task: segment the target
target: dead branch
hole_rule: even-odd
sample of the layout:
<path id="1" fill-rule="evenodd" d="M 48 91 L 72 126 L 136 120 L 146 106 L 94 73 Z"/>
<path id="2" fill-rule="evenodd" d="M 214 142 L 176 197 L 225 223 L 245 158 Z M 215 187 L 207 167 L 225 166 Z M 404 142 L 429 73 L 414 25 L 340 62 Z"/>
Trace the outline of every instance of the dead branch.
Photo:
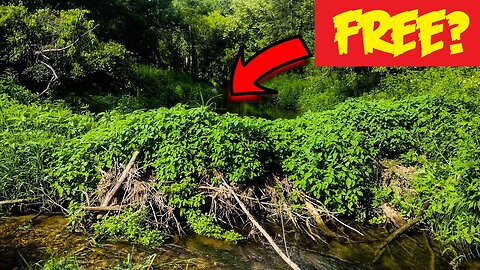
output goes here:
<path id="1" fill-rule="evenodd" d="M 287 255 L 288 258 L 289 256 L 289 254 L 286 240 L 285 235 L 285 231 L 283 219 L 283 215 L 280 215 L 282 228 L 282 236 L 284 244 L 285 251 Z"/>
<path id="2" fill-rule="evenodd" d="M 52 72 L 52 76 L 49 81 L 45 89 L 40 93 L 39 93 L 37 97 L 39 97 L 46 93 L 50 88 L 51 85 L 58 80 L 58 77 L 56 72 L 54 68 L 49 64 L 41 60 L 38 60 L 38 56 L 42 56 L 44 60 L 48 61 L 50 58 L 44 54 L 48 53 L 65 51 L 70 48 L 80 41 L 84 36 L 91 32 L 100 25 L 98 24 L 92 28 L 85 32 L 70 44 L 62 48 L 43 49 L 43 48 L 39 50 L 34 52 L 35 55 L 37 55 L 36 60 L 37 61 L 46 67 Z"/>
<path id="3" fill-rule="evenodd" d="M 381 243 L 375 253 L 375 262 L 379 260 L 383 253 L 385 247 L 399 236 L 404 232 L 413 226 L 420 221 L 420 220 L 424 214 L 425 210 L 430 206 L 430 202 L 425 202 L 416 217 L 410 220 L 405 224 L 395 231 Z"/>
<path id="4" fill-rule="evenodd" d="M 56 52 L 60 52 L 68 49 L 75 45 L 77 43 L 85 36 L 96 29 L 99 25 L 99 23 L 92 28 L 83 33 L 82 35 L 78 37 L 75 41 L 68 45 L 62 48 L 43 49 L 35 52 L 35 54 L 39 54 L 43 55 L 45 53 Z"/>
<path id="5" fill-rule="evenodd" d="M 58 80 L 58 77 L 53 67 L 45 62 L 40 60 L 39 62 L 45 66 L 52 71 L 52 76 L 49 81 L 46 88 L 39 94 L 38 95 L 37 97 L 39 97 L 43 95 L 45 93 L 50 89 L 51 84 Z"/>
<path id="6" fill-rule="evenodd" d="M 0 201 L 0 206 L 3 205 L 13 204 L 29 202 L 34 201 L 34 199 L 32 198 L 26 198 L 28 199 L 24 199 L 8 200 Z"/>
<path id="7" fill-rule="evenodd" d="M 294 263 L 290 258 L 285 255 L 282 251 L 276 244 L 272 238 L 256 220 L 236 194 L 230 186 L 224 181 L 224 185 L 230 192 L 239 205 L 247 216 L 251 222 L 263 235 L 274 249 L 280 256 L 291 268 L 296 270 L 300 270 L 300 269 L 297 264 Z"/>
<path id="8" fill-rule="evenodd" d="M 327 236 L 332 238 L 337 237 L 337 234 L 330 230 L 323 221 L 323 220 L 320 215 L 316 209 L 308 200 L 304 199 L 304 202 L 307 209 L 310 215 L 312 216 L 316 223 L 318 228 L 319 228 L 323 235 Z"/>
<path id="9" fill-rule="evenodd" d="M 329 217 L 333 218 L 333 219 L 341 224 L 345 227 L 348 228 L 353 231 L 357 233 L 362 236 L 363 236 L 365 235 L 358 230 L 346 224 L 334 216 L 333 214 L 329 213 L 328 212 Z"/>
<path id="10" fill-rule="evenodd" d="M 388 221 L 389 221 L 397 228 L 399 228 L 403 226 L 406 222 L 405 221 L 402 217 L 400 213 L 393 208 L 389 205 L 390 204 L 385 203 L 380 206 L 380 207 L 382 210 Z"/>
<path id="11" fill-rule="evenodd" d="M 83 195 L 84 195 L 86 200 L 87 206 L 90 206 L 90 199 L 88 193 L 86 191 L 82 191 Z"/>
<path id="12" fill-rule="evenodd" d="M 125 209 L 126 205 L 121 206 L 119 205 L 113 205 L 111 206 L 101 206 L 97 207 L 89 206 L 83 206 L 82 209 L 86 211 L 121 211 L 124 207 Z"/>
<path id="13" fill-rule="evenodd" d="M 157 180 L 147 172 L 135 166 L 135 156 L 140 154 L 135 152 L 129 163 L 132 164 L 126 166 L 115 162 L 109 170 L 105 171 L 101 171 L 102 177 L 97 186 L 97 189 L 86 195 L 87 203 L 83 208 L 90 211 L 120 211 L 124 210 L 128 207 L 133 207 L 134 209 L 147 208 L 151 210 L 146 220 L 149 225 L 161 230 L 170 235 L 175 229 L 180 236 L 184 234 L 181 223 L 175 216 L 175 208 L 168 205 L 167 199 L 163 193 L 154 187 Z M 113 195 L 110 199 L 108 205 L 102 206 L 102 203 L 108 200 L 107 196 Z M 124 180 L 120 181 L 122 176 L 127 173 Z M 119 186 L 115 193 L 114 189 L 118 184 Z M 141 151 L 140 147 L 137 151 Z"/>
<path id="14" fill-rule="evenodd" d="M 310 226 L 309 218 L 308 217 L 305 221 L 305 224 L 306 230 L 304 229 L 303 231 L 314 241 L 320 240 L 321 241 L 326 244 L 328 243 L 321 237 L 313 232 Z"/>
<path id="15" fill-rule="evenodd" d="M 102 207 L 107 206 L 111 201 L 113 197 L 114 196 L 115 196 L 122 184 L 126 178 L 130 170 L 134 164 L 137 158 L 141 151 L 141 147 L 140 147 L 133 153 L 132 157 L 126 167 L 116 184 L 107 194 L 104 200 L 101 205 Z"/>
<path id="16" fill-rule="evenodd" d="M 41 216 L 43 214 L 43 210 L 40 210 L 37 214 L 25 223 L 26 224 L 32 224 L 34 220 Z"/>
<path id="17" fill-rule="evenodd" d="M 305 194 L 302 194 L 302 197 L 305 202 L 306 200 L 311 203 L 311 205 L 315 208 L 313 208 L 316 212 L 316 210 L 315 206 L 320 207 L 324 209 L 324 211 L 328 217 L 333 219 L 339 223 L 343 226 L 357 233 L 362 236 L 364 236 L 364 234 L 352 227 L 343 222 L 336 217 L 335 217 L 334 213 L 330 212 L 322 203 L 309 196 Z M 307 210 L 310 212 L 310 211 L 308 208 Z"/>

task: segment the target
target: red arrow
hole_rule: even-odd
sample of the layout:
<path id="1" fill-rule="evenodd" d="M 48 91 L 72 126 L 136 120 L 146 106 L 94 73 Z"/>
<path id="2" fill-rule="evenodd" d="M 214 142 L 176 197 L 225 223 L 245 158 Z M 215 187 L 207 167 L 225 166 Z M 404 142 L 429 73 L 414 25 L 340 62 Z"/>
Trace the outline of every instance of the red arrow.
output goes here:
<path id="1" fill-rule="evenodd" d="M 253 95 L 259 95 L 269 93 L 277 93 L 277 91 L 260 85 L 261 82 L 276 72 L 291 68 L 293 64 L 312 57 L 312 55 L 301 36 L 295 36 L 277 42 L 265 48 L 258 52 L 246 62 L 244 60 L 244 48 L 241 47 L 235 62 L 230 83 L 230 92 L 231 96 Z"/>

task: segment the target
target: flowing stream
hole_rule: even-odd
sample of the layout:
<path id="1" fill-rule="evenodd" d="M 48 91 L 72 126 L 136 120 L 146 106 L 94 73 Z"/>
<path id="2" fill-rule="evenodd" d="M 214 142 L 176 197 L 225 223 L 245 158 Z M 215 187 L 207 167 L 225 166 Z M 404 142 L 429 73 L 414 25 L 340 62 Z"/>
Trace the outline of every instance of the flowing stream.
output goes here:
<path id="1" fill-rule="evenodd" d="M 42 215 L 29 222 L 35 215 L 26 215 L 15 217 L 0 217 L 0 269 L 28 268 L 38 262 L 47 260 L 51 256 L 73 255 L 81 265 L 88 269 L 112 267 L 125 261 L 130 254 L 133 261 L 143 261 L 154 256 L 153 268 L 159 269 L 288 269 L 288 267 L 269 245 L 250 241 L 236 245 L 217 240 L 199 236 L 190 236 L 173 240 L 159 248 L 147 248 L 116 241 L 102 241 L 98 244 L 86 235 L 67 231 L 67 219 L 61 215 Z M 388 232 L 382 228 L 376 229 L 360 227 L 360 229 L 366 236 L 350 242 L 333 240 L 328 243 L 317 243 L 309 239 L 296 237 L 294 232 L 287 233 L 287 241 L 288 255 L 303 269 L 336 269 L 340 270 L 371 269 L 428 269 L 432 258 L 434 258 L 435 269 L 449 269 L 449 258 L 442 254 L 440 247 L 422 233 L 410 233 L 402 235 L 388 246 L 380 260 L 373 264 L 375 249 L 379 242 L 387 236 Z M 281 230 L 274 236 L 281 247 L 285 248 L 282 240 Z M 479 262 L 471 262 L 468 268 L 475 269 L 480 266 Z M 263 241 L 261 237 L 257 235 L 258 240 Z"/>

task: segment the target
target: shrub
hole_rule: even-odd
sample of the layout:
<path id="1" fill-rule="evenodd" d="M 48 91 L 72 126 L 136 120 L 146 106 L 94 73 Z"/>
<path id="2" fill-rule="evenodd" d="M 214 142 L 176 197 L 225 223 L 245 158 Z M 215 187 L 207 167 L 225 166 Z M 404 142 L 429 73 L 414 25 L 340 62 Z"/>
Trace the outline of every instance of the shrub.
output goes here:
<path id="1" fill-rule="evenodd" d="M 51 187 L 52 181 L 49 172 L 52 159 L 52 153 L 61 146 L 64 142 L 85 132 L 94 125 L 94 118 L 88 114 L 84 115 L 74 114 L 68 109 L 62 105 L 45 102 L 39 102 L 25 105 L 11 99 L 0 93 L 0 141 L 2 145 L 0 149 L 0 198 L 26 198 L 46 195 L 53 196 L 57 193 Z"/>
<path id="2" fill-rule="evenodd" d="M 426 200 L 430 200 L 432 207 L 426 212 L 425 220 L 446 243 L 478 243 L 478 160 L 479 122 L 478 115 L 478 102 L 470 97 L 432 95 L 408 98 L 398 101 L 389 100 L 373 101 L 358 99 L 342 103 L 334 109 L 317 113 L 308 113 L 296 119 L 280 119 L 272 121 L 229 114 L 219 115 L 204 107 L 189 109 L 183 106 L 122 114 L 116 111 L 95 116 L 88 114 L 75 114 L 61 105 L 41 102 L 24 105 L 0 95 L 0 142 L 7 147 L 0 148 L 1 182 L 0 195 L 7 198 L 14 189 L 16 196 L 41 194 L 39 187 L 58 197 L 71 200 L 75 198 L 76 191 L 95 188 L 101 176 L 99 169 L 108 170 L 115 160 L 126 163 L 137 148 L 142 146 L 142 154 L 136 163 L 156 180 L 153 187 L 164 196 L 168 205 L 174 208 L 194 231 L 214 237 L 235 241 L 240 238 L 232 231 L 227 231 L 216 224 L 215 216 L 204 212 L 210 202 L 198 186 L 205 184 L 218 185 L 217 173 L 222 174 L 227 182 L 235 186 L 262 185 L 273 175 L 285 175 L 297 190 L 322 201 L 328 209 L 361 220 L 366 219 L 373 206 L 385 200 L 401 204 L 401 200 L 378 187 L 379 160 L 386 158 L 405 160 L 422 168 L 414 184 L 419 195 L 413 198 L 406 198 L 408 204 L 400 205 L 399 209 L 412 212 Z M 111 218 L 110 223 L 124 220 L 120 217 Z M 111 233 L 104 227 L 102 232 Z"/>
<path id="3" fill-rule="evenodd" d="M 117 215 L 103 217 L 105 218 L 93 225 L 93 229 L 96 236 L 102 236 L 123 238 L 145 246 L 155 246 L 161 244 L 163 241 L 163 236 L 159 231 L 147 228 L 149 227 L 143 222 L 148 214 L 147 209 L 143 208 L 141 210 L 133 211 L 132 209 L 128 209 Z"/>

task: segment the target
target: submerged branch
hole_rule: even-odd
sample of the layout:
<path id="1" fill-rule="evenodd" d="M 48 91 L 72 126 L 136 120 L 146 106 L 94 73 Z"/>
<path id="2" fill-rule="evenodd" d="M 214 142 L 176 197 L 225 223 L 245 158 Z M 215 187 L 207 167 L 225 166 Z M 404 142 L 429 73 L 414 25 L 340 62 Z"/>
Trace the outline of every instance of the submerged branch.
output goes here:
<path id="1" fill-rule="evenodd" d="M 435 262 L 436 258 L 435 253 L 430 243 L 430 241 L 425 231 L 423 231 L 423 235 L 425 240 L 425 243 L 430 254 L 429 266 L 429 270 L 435 270 Z"/>
<path id="2" fill-rule="evenodd" d="M 375 253 L 375 260 L 373 261 L 378 261 L 382 255 L 385 247 L 399 236 L 404 232 L 413 226 L 420 221 L 420 220 L 424 214 L 425 210 L 427 210 L 431 203 L 427 202 L 423 204 L 423 205 L 416 217 L 410 220 L 405 224 L 395 231 L 381 243 Z"/>
<path id="3" fill-rule="evenodd" d="M 328 237 L 333 238 L 338 237 L 338 235 L 334 232 L 329 229 L 324 222 L 320 215 L 316 209 L 309 201 L 305 199 L 304 201 L 305 205 L 308 210 L 309 214 L 313 217 L 318 227 L 322 233 L 324 235 Z"/>

